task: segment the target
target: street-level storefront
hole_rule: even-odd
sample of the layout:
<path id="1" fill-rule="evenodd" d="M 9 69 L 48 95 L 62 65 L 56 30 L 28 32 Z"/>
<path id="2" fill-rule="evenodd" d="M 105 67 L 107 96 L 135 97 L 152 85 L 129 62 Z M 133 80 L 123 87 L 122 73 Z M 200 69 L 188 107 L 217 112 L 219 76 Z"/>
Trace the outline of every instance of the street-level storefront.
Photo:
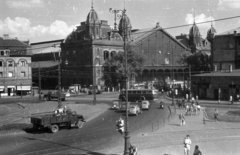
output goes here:
<path id="1" fill-rule="evenodd" d="M 19 85 L 15 88 L 18 88 L 16 90 L 16 94 L 19 95 L 27 95 L 31 90 L 31 86 Z"/>
<path id="2" fill-rule="evenodd" d="M 240 70 L 232 70 L 232 72 L 228 71 L 229 72 L 222 72 L 220 71 L 202 74 L 194 75 L 192 77 L 191 84 L 192 82 L 191 89 L 192 93 L 194 97 L 198 96 L 200 100 L 201 99 L 225 100 L 229 100 L 231 95 L 232 96 L 234 100 L 240 93 L 240 80 L 239 82 L 240 74 Z"/>

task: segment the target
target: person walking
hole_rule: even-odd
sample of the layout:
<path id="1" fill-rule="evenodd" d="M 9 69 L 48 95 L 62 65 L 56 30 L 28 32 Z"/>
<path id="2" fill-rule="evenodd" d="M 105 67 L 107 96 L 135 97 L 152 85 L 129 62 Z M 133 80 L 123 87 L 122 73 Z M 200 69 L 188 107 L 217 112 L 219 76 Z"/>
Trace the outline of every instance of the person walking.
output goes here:
<path id="1" fill-rule="evenodd" d="M 180 122 L 180 126 L 181 126 L 185 125 L 185 118 L 182 112 L 179 116 Z"/>
<path id="2" fill-rule="evenodd" d="M 214 118 L 215 122 L 220 119 L 218 119 L 218 114 L 219 114 L 217 109 L 215 109 L 214 114 Z"/>
<path id="3" fill-rule="evenodd" d="M 202 155 L 202 152 L 200 150 L 198 145 L 196 145 L 195 148 L 193 155 Z"/>
<path id="4" fill-rule="evenodd" d="M 184 155 L 190 155 L 190 150 L 191 140 L 189 135 L 187 135 L 184 140 Z"/>

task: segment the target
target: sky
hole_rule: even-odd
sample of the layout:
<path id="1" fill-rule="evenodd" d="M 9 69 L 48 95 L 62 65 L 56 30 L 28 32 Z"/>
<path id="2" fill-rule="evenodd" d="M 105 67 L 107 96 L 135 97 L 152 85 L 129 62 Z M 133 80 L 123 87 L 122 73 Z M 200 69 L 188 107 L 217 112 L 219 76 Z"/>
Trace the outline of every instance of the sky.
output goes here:
<path id="1" fill-rule="evenodd" d="M 32 43 L 63 39 L 85 20 L 91 8 L 92 0 L 0 0 L 0 38 L 5 34 L 9 34 L 10 37 L 25 41 L 28 40 Z M 162 28 L 167 28 L 189 24 L 193 24 L 194 18 L 196 23 L 213 20 L 237 16 L 240 16 L 240 0 L 124 0 L 99 0 L 93 0 L 93 6 L 98 15 L 101 20 L 107 20 L 109 25 L 113 27 L 114 21 L 114 15 L 109 12 L 109 8 L 118 9 L 123 9 L 125 4 L 126 13 L 131 21 L 132 29 L 142 29 L 155 27 L 157 22 L 159 22 Z M 240 18 L 233 18 L 235 19 L 226 20 L 213 23 L 214 28 L 220 33 L 240 27 Z M 189 34 L 190 25 L 185 27 L 179 28 L 166 29 L 167 32 L 174 36 L 182 34 Z M 205 38 L 207 30 L 211 27 L 211 23 L 206 23 L 204 24 L 198 24 L 202 37 Z M 120 22 L 118 18 L 117 23 Z"/>

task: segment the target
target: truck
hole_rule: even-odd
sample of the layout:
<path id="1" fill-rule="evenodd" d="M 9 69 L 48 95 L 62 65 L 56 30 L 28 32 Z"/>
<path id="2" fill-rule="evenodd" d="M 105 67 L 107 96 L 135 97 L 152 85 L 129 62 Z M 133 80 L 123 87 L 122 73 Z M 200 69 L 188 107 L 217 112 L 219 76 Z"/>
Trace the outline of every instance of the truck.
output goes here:
<path id="1" fill-rule="evenodd" d="M 58 91 L 48 91 L 48 93 L 43 95 L 43 98 L 46 102 L 47 100 L 50 101 L 53 99 L 57 99 L 58 101 Z M 62 92 L 61 95 L 61 101 L 65 101 L 66 99 L 66 94 Z"/>
<path id="2" fill-rule="evenodd" d="M 57 114 L 53 112 L 48 112 L 32 114 L 30 118 L 31 122 L 33 125 L 33 129 L 48 129 L 53 133 L 55 133 L 59 131 L 59 128 L 64 126 L 67 127 L 72 128 L 70 127 L 74 126 L 78 128 L 82 128 L 82 127 L 85 121 L 86 122 L 83 116 L 84 115 L 77 114 L 76 111 L 73 111 L 69 110 L 65 112 L 60 114 Z"/>

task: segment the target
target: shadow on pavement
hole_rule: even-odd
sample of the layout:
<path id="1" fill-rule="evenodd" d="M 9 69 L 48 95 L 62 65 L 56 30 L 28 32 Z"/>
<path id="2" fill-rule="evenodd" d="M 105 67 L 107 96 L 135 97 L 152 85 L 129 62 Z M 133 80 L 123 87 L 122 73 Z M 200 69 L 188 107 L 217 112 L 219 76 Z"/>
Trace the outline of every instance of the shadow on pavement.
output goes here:
<path id="1" fill-rule="evenodd" d="M 65 154 L 64 152 L 66 152 L 69 148 L 69 152 L 72 149 L 81 151 L 85 151 L 87 153 L 81 153 L 78 155 L 118 155 L 116 154 L 105 154 L 97 152 L 94 152 L 86 149 L 80 148 L 73 146 L 61 143 L 55 142 L 54 141 L 41 139 L 29 137 L 22 137 L 27 139 L 30 140 L 39 141 L 52 144 L 60 146 L 55 148 L 58 154 L 58 155 Z M 46 153 L 48 149 L 44 150 L 34 151 L 34 153 L 40 153 L 41 155 L 41 151 L 42 152 Z M 64 148 L 64 149 L 63 153 L 60 153 L 58 149 L 62 149 L 60 148 Z M 50 151 L 48 152 L 50 153 L 54 153 L 52 154 L 56 153 L 52 150 Z M 31 154 L 31 152 L 27 153 L 25 154 Z M 70 155 L 71 155 L 71 153 L 66 153 Z M 72 154 L 76 154 L 77 153 L 72 153 Z"/>

